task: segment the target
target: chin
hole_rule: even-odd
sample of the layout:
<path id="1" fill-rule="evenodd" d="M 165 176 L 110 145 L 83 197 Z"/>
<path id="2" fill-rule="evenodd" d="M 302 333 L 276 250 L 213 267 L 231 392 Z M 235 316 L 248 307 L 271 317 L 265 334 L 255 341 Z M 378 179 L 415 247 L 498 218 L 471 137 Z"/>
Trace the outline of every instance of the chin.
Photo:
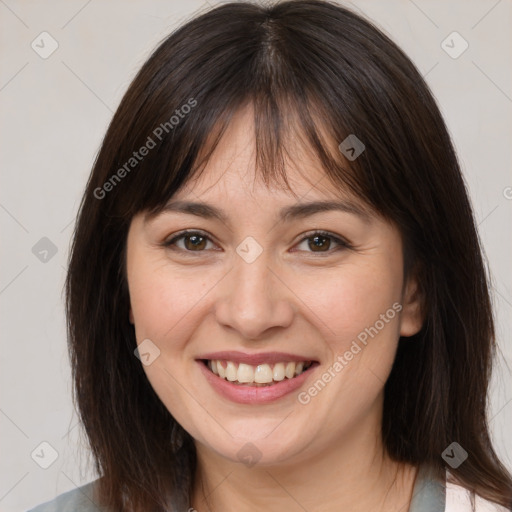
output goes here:
<path id="1" fill-rule="evenodd" d="M 273 422 L 273 429 L 267 430 L 268 419 L 265 423 L 265 430 L 261 430 L 261 422 L 245 422 L 243 433 L 231 437 L 226 432 L 220 437 L 211 431 L 203 438 L 202 444 L 206 446 L 224 458 L 234 462 L 239 462 L 248 467 L 259 466 L 272 466 L 297 462 L 301 454 L 311 451 L 314 438 L 304 438 L 304 434 L 297 431 L 291 432 L 282 428 L 283 423 L 282 419 Z M 282 426 L 276 427 L 280 422 Z"/>

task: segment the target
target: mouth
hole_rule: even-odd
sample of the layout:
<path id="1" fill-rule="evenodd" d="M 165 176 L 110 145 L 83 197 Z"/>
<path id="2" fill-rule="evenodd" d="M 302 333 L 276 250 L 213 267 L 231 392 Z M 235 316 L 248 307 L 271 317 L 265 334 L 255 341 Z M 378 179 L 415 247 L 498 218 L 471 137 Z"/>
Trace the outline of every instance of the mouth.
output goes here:
<path id="1" fill-rule="evenodd" d="M 293 380 L 309 370 L 314 366 L 318 365 L 318 361 L 281 361 L 273 363 L 265 363 L 254 365 L 222 359 L 201 359 L 200 361 L 215 375 L 224 380 L 238 386 L 255 387 L 269 387 L 286 380 Z"/>
<path id="2" fill-rule="evenodd" d="M 212 389 L 221 397 L 235 403 L 250 405 L 267 404 L 292 395 L 310 379 L 316 368 L 320 365 L 319 361 L 296 355 L 279 352 L 261 354 L 247 354 L 240 352 L 227 351 L 201 355 L 196 361 L 201 374 Z"/>

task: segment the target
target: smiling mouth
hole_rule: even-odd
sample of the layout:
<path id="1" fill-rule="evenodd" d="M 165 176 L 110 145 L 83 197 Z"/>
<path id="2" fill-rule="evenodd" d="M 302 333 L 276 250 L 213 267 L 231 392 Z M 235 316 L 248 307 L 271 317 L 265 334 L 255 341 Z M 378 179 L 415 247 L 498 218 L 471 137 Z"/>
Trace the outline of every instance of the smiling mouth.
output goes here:
<path id="1" fill-rule="evenodd" d="M 295 362 L 291 361 L 268 364 L 251 365 L 243 363 L 238 363 L 227 360 L 201 360 L 206 367 L 214 374 L 219 377 L 236 385 L 255 387 L 266 387 L 274 385 L 285 380 L 291 380 L 308 371 L 319 363 L 315 361 L 305 361 Z"/>

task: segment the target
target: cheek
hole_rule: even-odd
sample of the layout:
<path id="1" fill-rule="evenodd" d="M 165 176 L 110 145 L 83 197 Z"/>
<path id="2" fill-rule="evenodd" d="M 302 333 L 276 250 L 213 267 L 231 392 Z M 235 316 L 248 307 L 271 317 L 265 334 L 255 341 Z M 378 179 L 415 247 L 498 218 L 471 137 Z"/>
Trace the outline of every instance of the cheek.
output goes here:
<path id="1" fill-rule="evenodd" d="M 324 371 L 318 378 L 327 384 L 318 385 L 314 383 L 307 391 L 319 416 L 328 418 L 323 427 L 334 435 L 342 429 L 362 421 L 362 417 L 372 410 L 381 393 L 392 367 L 398 342 L 402 275 L 399 267 L 387 258 L 367 265 L 359 265 L 334 272 L 323 283 L 322 289 L 312 287 L 306 302 L 315 315 L 311 314 L 310 319 L 321 333 L 321 339 L 327 346 L 331 359 L 326 362 Z"/>
<path id="2" fill-rule="evenodd" d="M 159 259 L 142 258 L 135 254 L 131 262 L 128 276 L 131 306 L 135 320 L 136 336 L 139 343 L 142 339 L 149 338 L 166 349 L 178 348 L 181 339 L 185 341 L 196 324 L 195 313 L 201 309 L 201 304 L 207 296 L 208 292 L 219 280 L 213 273 L 208 272 L 200 275 L 196 269 L 182 267 L 178 271 L 163 258 Z"/>
<path id="3" fill-rule="evenodd" d="M 366 264 L 336 269 L 319 277 L 301 278 L 298 294 L 308 307 L 303 311 L 311 310 L 310 319 L 324 335 L 332 351 L 344 350 L 359 334 L 375 324 L 392 306 L 396 302 L 401 302 L 401 273 L 396 271 L 395 265 L 386 260 Z M 398 317 L 393 309 L 393 318 L 387 319 L 385 332 L 393 331 L 393 337 L 398 331 Z"/>

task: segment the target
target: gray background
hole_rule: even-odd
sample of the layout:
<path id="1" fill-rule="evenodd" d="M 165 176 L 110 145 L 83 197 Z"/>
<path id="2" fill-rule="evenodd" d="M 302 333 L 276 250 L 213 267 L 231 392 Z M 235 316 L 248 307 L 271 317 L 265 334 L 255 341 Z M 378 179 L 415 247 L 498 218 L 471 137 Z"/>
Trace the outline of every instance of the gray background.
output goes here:
<path id="1" fill-rule="evenodd" d="M 2 337 L 0 383 L 0 510 L 21 511 L 98 477 L 86 466 L 87 449 L 81 447 L 77 417 L 72 408 L 62 295 L 69 244 L 77 208 L 90 169 L 111 116 L 133 76 L 153 48 L 165 35 L 192 15 L 219 3 L 212 0 L 123 1 L 76 0 L 43 2 L 0 0 L 1 64 L 0 68 L 1 152 L 0 224 L 2 229 L 0 291 Z M 501 356 L 491 389 L 490 425 L 497 451 L 512 470 L 512 438 L 505 425 L 512 425 L 511 325 L 512 309 L 511 223 L 512 219 L 511 134 L 511 0 L 451 1 L 359 0 L 345 4 L 370 18 L 405 50 L 426 78 L 438 100 L 457 148 L 472 198 L 479 228 L 493 278 L 493 290 Z M 47 31 L 58 44 L 57 50 L 45 59 L 40 56 L 51 49 L 52 40 L 41 32 Z M 59 455 L 46 470 L 39 466 L 51 463 L 52 450 L 41 442 L 48 442 Z M 470 47 L 455 59 L 465 43 L 451 32 L 457 31 Z"/>

